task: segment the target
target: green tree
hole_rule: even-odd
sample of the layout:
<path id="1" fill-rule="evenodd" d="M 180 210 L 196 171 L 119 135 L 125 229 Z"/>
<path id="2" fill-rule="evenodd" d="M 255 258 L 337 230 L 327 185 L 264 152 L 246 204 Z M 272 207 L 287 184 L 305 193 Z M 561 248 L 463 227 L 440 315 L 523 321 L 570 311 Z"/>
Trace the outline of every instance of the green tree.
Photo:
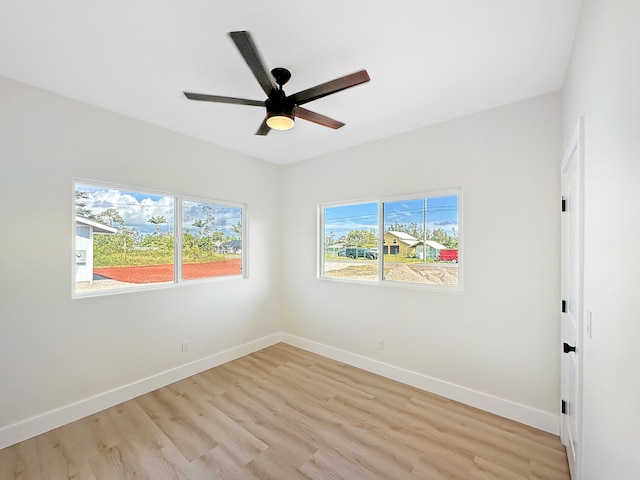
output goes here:
<path id="1" fill-rule="evenodd" d="M 95 215 L 91 209 L 87 207 L 87 203 L 85 200 L 89 199 L 89 193 L 85 191 L 80 191 L 76 190 L 75 194 L 76 198 L 76 215 L 80 217 L 92 220 L 95 220 Z"/>
<path id="2" fill-rule="evenodd" d="M 222 231 L 218 229 L 216 229 L 210 236 L 212 240 L 213 244 L 217 246 L 224 242 L 225 238 L 224 235 Z"/>
<path id="3" fill-rule="evenodd" d="M 330 232 L 328 236 L 325 239 L 325 245 L 327 246 L 334 245 L 336 242 L 334 232 Z"/>
<path id="4" fill-rule="evenodd" d="M 433 235 L 431 239 L 445 246 L 450 242 L 451 238 L 446 232 L 443 228 L 438 228 L 434 230 Z"/>
<path id="5" fill-rule="evenodd" d="M 207 204 L 202 204 L 202 210 L 206 217 L 204 221 L 205 225 L 204 226 L 204 235 L 207 236 L 211 233 L 211 226 L 215 222 L 214 209 L 213 205 Z"/>
<path id="6" fill-rule="evenodd" d="M 206 224 L 203 220 L 199 219 L 193 222 L 193 226 L 197 228 L 198 228 L 198 235 L 202 236 L 202 227 L 203 229 L 206 225 Z"/>
<path id="7" fill-rule="evenodd" d="M 154 216 L 150 218 L 149 217 L 148 222 L 153 224 L 156 225 L 156 230 L 155 234 L 158 234 L 160 228 L 160 224 L 167 223 L 167 221 L 164 216 Z"/>
<path id="8" fill-rule="evenodd" d="M 100 267 L 120 265 L 126 265 L 128 264 L 126 259 L 131 251 L 129 247 L 134 245 L 140 242 L 141 237 L 139 233 L 136 229 L 125 228 L 115 234 L 100 234 L 94 235 L 94 262 L 95 266 Z"/>
<path id="9" fill-rule="evenodd" d="M 395 231 L 404 232 L 406 228 L 406 226 L 407 225 L 399 223 L 396 219 L 393 224 L 388 225 L 385 231 L 387 232 L 391 231 Z"/>
<path id="10" fill-rule="evenodd" d="M 242 228 L 241 221 L 236 222 L 238 223 L 232 225 L 232 227 L 231 227 L 233 231 L 237 236 L 237 237 L 239 240 L 242 236 Z"/>
<path id="11" fill-rule="evenodd" d="M 458 235 L 456 230 L 454 228 L 453 233 L 452 237 L 451 235 L 449 241 L 444 245 L 446 245 L 448 249 L 458 249 Z"/>
<path id="12" fill-rule="evenodd" d="M 363 247 L 370 248 L 378 246 L 378 239 L 374 229 L 360 229 L 358 230 L 353 230 L 348 233 L 346 237 L 346 243 L 358 247 Z"/>
<path id="13" fill-rule="evenodd" d="M 192 249 L 196 248 L 197 244 L 197 241 L 199 237 L 192 234 L 188 231 L 187 231 L 185 232 L 184 232 L 182 237 L 183 249 Z"/>
<path id="14" fill-rule="evenodd" d="M 106 225 L 118 228 L 119 227 L 124 227 L 125 223 L 124 219 L 117 210 L 113 208 L 108 209 L 103 211 L 94 216 L 97 221 Z"/>

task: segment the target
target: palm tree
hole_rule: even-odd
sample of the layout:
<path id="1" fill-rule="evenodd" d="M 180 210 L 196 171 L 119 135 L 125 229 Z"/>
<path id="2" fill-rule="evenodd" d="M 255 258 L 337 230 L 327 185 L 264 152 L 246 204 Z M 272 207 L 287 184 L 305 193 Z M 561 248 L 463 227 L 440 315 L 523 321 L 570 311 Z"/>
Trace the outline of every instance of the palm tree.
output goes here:
<path id="1" fill-rule="evenodd" d="M 192 225 L 199 229 L 198 230 L 199 235 L 202 235 L 202 228 L 206 226 L 206 224 L 203 220 L 199 219 L 195 221 L 192 223 L 194 224 Z"/>
<path id="2" fill-rule="evenodd" d="M 160 228 L 160 224 L 167 223 L 167 221 L 164 216 L 154 216 L 149 219 L 148 222 L 156 225 L 156 234 L 158 233 Z"/>
<path id="3" fill-rule="evenodd" d="M 239 220 L 237 223 L 232 225 L 232 230 L 237 234 L 240 239 L 242 235 L 242 228 L 241 223 Z"/>

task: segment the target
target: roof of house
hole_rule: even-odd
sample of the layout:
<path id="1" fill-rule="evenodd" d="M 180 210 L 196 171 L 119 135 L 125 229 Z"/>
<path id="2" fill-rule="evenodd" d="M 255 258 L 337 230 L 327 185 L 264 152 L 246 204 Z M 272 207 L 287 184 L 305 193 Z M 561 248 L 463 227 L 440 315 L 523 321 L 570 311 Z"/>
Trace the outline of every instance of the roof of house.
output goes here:
<path id="1" fill-rule="evenodd" d="M 409 234 L 404 232 L 393 231 L 389 231 L 385 233 L 387 233 L 391 234 L 408 243 L 412 242 L 416 242 L 417 240 L 416 238 Z"/>
<path id="2" fill-rule="evenodd" d="M 113 234 L 117 233 L 117 228 L 112 227 L 92 220 L 87 219 L 82 217 L 76 216 L 76 224 L 80 224 L 93 227 L 93 232 L 101 234 Z"/>
<path id="3" fill-rule="evenodd" d="M 401 240 L 406 243 L 411 247 L 419 245 L 423 243 L 423 241 L 417 239 L 411 235 L 404 232 L 391 231 L 386 232 L 397 237 Z M 439 243 L 432 240 L 426 240 L 425 244 L 429 247 L 439 250 L 447 249 L 447 247 Z"/>
<path id="4" fill-rule="evenodd" d="M 231 240 L 221 244 L 221 246 L 225 247 L 240 248 L 242 247 L 242 241 L 240 240 Z"/>
<path id="5" fill-rule="evenodd" d="M 447 249 L 447 247 L 437 242 L 431 240 L 427 240 L 426 242 L 425 240 L 426 245 L 435 249 L 440 250 Z"/>

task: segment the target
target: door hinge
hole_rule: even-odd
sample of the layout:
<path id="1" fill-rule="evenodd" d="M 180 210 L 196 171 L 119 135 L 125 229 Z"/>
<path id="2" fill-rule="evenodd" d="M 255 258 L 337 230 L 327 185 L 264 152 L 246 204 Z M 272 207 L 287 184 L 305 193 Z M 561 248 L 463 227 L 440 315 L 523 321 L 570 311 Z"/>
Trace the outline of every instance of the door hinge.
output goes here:
<path id="1" fill-rule="evenodd" d="M 563 352 L 565 353 L 576 352 L 576 346 L 573 346 L 565 342 L 563 344 Z"/>
<path id="2" fill-rule="evenodd" d="M 566 197 L 562 196 L 561 203 L 561 211 L 566 213 L 567 201 Z"/>
<path id="3" fill-rule="evenodd" d="M 561 413 L 564 414 L 568 414 L 568 402 L 564 401 L 566 400 L 561 400 Z"/>
<path id="4" fill-rule="evenodd" d="M 566 313 L 567 311 L 567 302 L 566 300 L 562 300 L 561 305 L 561 311 L 562 313 Z"/>

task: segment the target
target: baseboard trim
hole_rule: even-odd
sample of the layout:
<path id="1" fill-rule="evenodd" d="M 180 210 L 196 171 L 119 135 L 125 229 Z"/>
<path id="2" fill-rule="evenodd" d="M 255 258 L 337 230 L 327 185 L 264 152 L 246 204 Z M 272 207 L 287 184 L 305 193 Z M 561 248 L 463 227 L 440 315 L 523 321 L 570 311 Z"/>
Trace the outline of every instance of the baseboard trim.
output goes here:
<path id="1" fill-rule="evenodd" d="M 559 416 L 461 386 L 419 373 L 391 365 L 366 357 L 283 332 L 282 341 L 291 345 L 362 369 L 465 404 L 518 422 L 553 434 L 558 435 L 560 421 Z"/>
<path id="2" fill-rule="evenodd" d="M 0 449 L 7 447 L 80 419 L 201 372 L 210 369 L 280 342 L 284 342 L 303 349 L 418 388 L 510 419 L 556 435 L 559 435 L 559 416 L 454 384 L 416 372 L 405 369 L 287 333 L 279 332 L 168 370 L 94 396 L 44 413 L 16 423 L 0 428 Z"/>
<path id="3" fill-rule="evenodd" d="M 282 341 L 282 333 L 277 333 L 241 345 L 165 371 L 97 395 L 44 413 L 22 421 L 0 428 L 0 449 L 7 447 L 90 415 L 188 377 L 244 356 Z"/>

